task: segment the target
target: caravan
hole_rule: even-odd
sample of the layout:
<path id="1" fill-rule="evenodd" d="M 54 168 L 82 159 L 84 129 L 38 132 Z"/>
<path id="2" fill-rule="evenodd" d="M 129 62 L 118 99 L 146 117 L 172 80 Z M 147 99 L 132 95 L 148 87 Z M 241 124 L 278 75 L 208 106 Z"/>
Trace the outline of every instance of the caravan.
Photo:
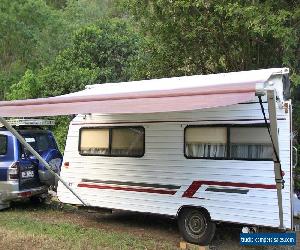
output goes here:
<path id="1" fill-rule="evenodd" d="M 284 229 L 293 229 L 292 128 L 292 109 L 289 94 L 288 68 L 277 69 L 272 69 L 238 72 L 200 76 L 189 76 L 122 83 L 88 85 L 86 90 L 56 97 L 10 102 L 0 102 L 0 116 L 8 117 L 21 116 L 41 116 L 79 114 L 70 123 L 58 190 L 58 197 L 61 202 L 89 206 L 167 215 L 178 218 L 179 229 L 186 240 L 193 243 L 204 244 L 212 240 L 217 222 L 227 222 Z M 49 165 L 20 138 L 23 144 L 50 170 Z M 1 121 L 9 128 L 4 119 L 0 117 Z"/>
<path id="2" fill-rule="evenodd" d="M 280 226 L 277 191 L 275 179 L 273 155 L 273 145 L 268 132 L 269 121 L 265 122 L 262 110 L 268 114 L 268 97 L 261 97 L 262 108 L 257 95 L 250 100 L 227 106 L 218 106 L 224 100 L 216 98 L 216 106 L 207 109 L 172 112 L 144 113 L 114 114 L 82 114 L 75 117 L 70 124 L 64 156 L 64 165 L 61 175 L 80 195 L 91 206 L 142 212 L 162 214 L 177 217 L 180 231 L 187 241 L 195 243 L 207 243 L 212 239 L 215 229 L 215 222 L 227 222 L 270 227 Z M 286 95 L 287 84 L 282 74 L 277 74 L 271 76 L 263 86 L 264 90 L 274 86 L 278 97 L 276 108 L 276 120 L 278 128 L 278 155 L 280 159 L 283 178 L 282 201 L 283 227 L 293 229 L 292 206 L 291 195 L 293 191 L 291 154 L 292 150 L 291 104 Z M 121 93 L 131 86 L 127 83 L 88 86 L 87 91 L 105 93 L 111 91 Z M 208 88 L 217 83 L 215 74 L 211 78 L 202 76 L 184 77 L 179 79 L 187 85 L 195 83 Z M 63 185 L 59 185 L 58 196 L 62 202 L 76 204 L 80 203 Z M 155 89 L 162 80 L 151 80 L 146 83 L 133 83 Z M 235 81 L 239 74 L 231 74 L 231 81 Z"/>

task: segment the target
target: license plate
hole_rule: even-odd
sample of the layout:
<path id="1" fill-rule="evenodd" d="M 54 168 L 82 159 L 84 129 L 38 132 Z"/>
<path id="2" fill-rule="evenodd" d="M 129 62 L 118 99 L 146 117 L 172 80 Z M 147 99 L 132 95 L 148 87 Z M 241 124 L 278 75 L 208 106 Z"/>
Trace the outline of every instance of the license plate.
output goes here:
<path id="1" fill-rule="evenodd" d="M 24 178 L 33 178 L 34 176 L 34 171 L 25 171 L 21 173 L 23 179 Z"/>

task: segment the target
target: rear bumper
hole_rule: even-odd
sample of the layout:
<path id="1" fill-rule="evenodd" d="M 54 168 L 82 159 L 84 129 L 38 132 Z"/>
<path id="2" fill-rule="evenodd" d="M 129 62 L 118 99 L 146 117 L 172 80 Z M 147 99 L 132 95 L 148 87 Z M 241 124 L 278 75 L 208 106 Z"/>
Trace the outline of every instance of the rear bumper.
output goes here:
<path id="1" fill-rule="evenodd" d="M 9 197 L 12 200 L 16 200 L 26 198 L 37 195 L 45 193 L 49 190 L 48 189 L 46 186 L 42 186 L 40 187 L 34 188 L 20 191 L 12 192 Z"/>
<path id="2" fill-rule="evenodd" d="M 33 196 L 45 193 L 49 190 L 48 189 L 46 186 L 41 186 L 33 188 L 22 190 L 18 190 L 18 185 L 15 184 L 17 183 L 6 183 L 6 185 L 4 185 L 4 189 L 1 188 L 0 199 L 3 202 L 8 202 L 12 201 L 19 200 Z M 0 185 L 1 187 L 1 183 Z"/>

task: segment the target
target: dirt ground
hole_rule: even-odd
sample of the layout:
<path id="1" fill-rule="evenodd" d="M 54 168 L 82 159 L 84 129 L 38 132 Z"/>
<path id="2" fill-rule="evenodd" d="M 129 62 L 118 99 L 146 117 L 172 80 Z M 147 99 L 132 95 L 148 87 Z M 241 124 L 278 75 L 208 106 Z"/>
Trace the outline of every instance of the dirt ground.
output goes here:
<path id="1" fill-rule="evenodd" d="M 150 214 L 146 214 L 118 211 L 111 213 L 100 211 L 93 211 L 85 209 L 80 209 L 70 206 L 62 207 L 57 203 L 52 202 L 38 207 L 27 202 L 15 203 L 10 209 L 6 210 L 2 216 L 11 216 L 15 218 L 18 216 L 31 220 L 58 225 L 61 223 L 75 225 L 80 228 L 101 230 L 107 232 L 113 232 L 120 235 L 124 234 L 134 235 L 139 241 L 139 247 L 128 247 L 125 249 L 178 249 L 179 243 L 182 239 L 179 234 L 176 220 L 168 217 Z M 2 225 L 0 229 L 0 249 L 52 249 L 52 247 L 60 243 L 60 238 L 55 239 L 47 236 L 40 232 L 38 236 L 28 235 L 18 231 L 9 229 Z M 235 250 L 240 249 L 275 249 L 274 247 L 243 247 L 239 245 L 239 235 L 241 231 L 241 227 L 236 225 L 226 224 L 219 224 L 214 238 L 209 249 Z M 124 249 L 120 246 L 116 247 L 107 243 L 105 249 Z M 142 242 L 151 241 L 157 242 L 160 244 L 148 245 L 143 246 Z M 300 244 L 296 247 L 284 247 L 276 249 L 300 249 Z M 63 245 L 68 248 L 73 246 Z M 0 222 L 1 218 L 1 211 L 0 213 Z M 298 237 L 300 240 L 300 233 Z"/>

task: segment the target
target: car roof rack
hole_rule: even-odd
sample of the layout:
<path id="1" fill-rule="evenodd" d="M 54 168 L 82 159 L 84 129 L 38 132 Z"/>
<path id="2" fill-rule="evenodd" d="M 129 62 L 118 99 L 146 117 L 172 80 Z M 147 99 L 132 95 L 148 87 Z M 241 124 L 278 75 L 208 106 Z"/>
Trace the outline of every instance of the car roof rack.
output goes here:
<path id="1" fill-rule="evenodd" d="M 12 126 L 18 126 L 16 127 L 23 126 L 54 126 L 55 124 L 55 120 L 45 119 L 28 119 L 23 118 L 19 119 L 10 119 L 6 121 Z M 3 126 L 0 122 L 0 127 L 4 127 Z"/>

